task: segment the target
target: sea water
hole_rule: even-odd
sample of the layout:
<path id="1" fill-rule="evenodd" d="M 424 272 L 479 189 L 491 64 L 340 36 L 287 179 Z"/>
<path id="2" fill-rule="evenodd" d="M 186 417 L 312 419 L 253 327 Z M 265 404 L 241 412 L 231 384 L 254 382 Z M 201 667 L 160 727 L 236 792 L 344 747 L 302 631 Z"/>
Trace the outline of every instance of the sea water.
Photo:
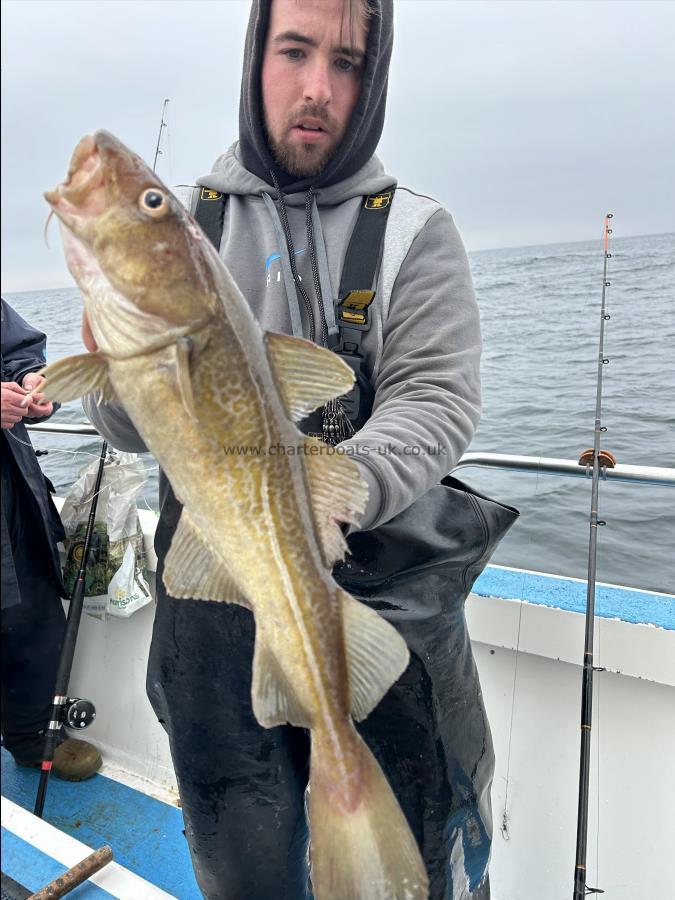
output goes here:
<path id="1" fill-rule="evenodd" d="M 593 446 L 603 261 L 601 240 L 597 241 L 483 251 L 470 254 L 483 331 L 483 417 L 469 450 L 577 460 L 582 450 Z M 611 361 L 603 370 L 603 448 L 613 451 L 619 464 L 675 466 L 675 234 L 619 238 L 612 242 L 607 298 L 611 320 L 606 323 L 604 355 Z M 591 479 L 466 468 L 456 474 L 480 491 L 520 509 L 521 517 L 492 557 L 494 563 L 583 578 L 587 573 Z M 597 579 L 655 591 L 675 592 L 675 488 L 603 481 L 600 486 L 600 516 L 608 525 L 599 530 Z M 26 320 L 47 333 L 49 361 L 83 350 L 80 335 L 81 299 L 74 288 L 4 295 Z M 99 439 L 33 434 L 33 445 L 50 452 L 39 461 L 61 496 L 66 493 L 81 468 L 99 454 Z M 157 510 L 157 467 L 150 455 L 143 456 L 149 477 L 141 504 Z M 79 400 L 63 406 L 51 421 L 80 422 L 86 420 Z"/>

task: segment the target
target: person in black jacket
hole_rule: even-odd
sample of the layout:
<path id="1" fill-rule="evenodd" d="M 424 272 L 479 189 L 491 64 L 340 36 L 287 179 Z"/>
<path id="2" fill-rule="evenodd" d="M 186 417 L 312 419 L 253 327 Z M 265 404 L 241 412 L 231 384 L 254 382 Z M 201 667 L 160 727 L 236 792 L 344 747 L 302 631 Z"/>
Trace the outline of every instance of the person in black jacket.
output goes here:
<path id="1" fill-rule="evenodd" d="M 3 744 L 20 766 L 39 766 L 44 746 L 44 731 L 48 724 L 54 693 L 55 680 L 65 628 L 65 618 L 61 598 L 67 596 L 63 582 L 57 544 L 64 537 L 63 526 L 50 495 L 51 486 L 41 471 L 25 425 L 49 417 L 54 411 L 54 404 L 42 402 L 39 392 L 28 402 L 25 395 L 45 380 L 36 372 L 45 366 L 46 336 L 31 326 L 2 298 L 1 472 L 2 628 L 1 699 L 1 723 Z M 90 743 L 74 739 L 64 739 L 56 749 L 52 771 L 65 780 L 81 780 L 94 774 L 101 765 L 101 756 Z"/>

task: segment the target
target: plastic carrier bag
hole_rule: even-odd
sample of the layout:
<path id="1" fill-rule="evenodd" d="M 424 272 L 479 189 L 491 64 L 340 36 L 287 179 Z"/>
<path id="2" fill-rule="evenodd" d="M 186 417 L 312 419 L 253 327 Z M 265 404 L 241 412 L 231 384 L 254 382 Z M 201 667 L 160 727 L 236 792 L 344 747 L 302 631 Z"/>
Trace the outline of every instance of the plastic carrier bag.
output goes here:
<path id="1" fill-rule="evenodd" d="M 84 612 L 101 619 L 107 615 L 126 617 L 151 602 L 144 541 L 136 504 L 136 496 L 146 480 L 143 462 L 138 455 L 110 449 L 105 460 L 85 578 Z M 68 592 L 72 593 L 82 558 L 86 530 L 99 463 L 97 458 L 84 468 L 65 499 L 61 514 L 65 532 L 66 562 L 64 568 L 64 582 Z"/>

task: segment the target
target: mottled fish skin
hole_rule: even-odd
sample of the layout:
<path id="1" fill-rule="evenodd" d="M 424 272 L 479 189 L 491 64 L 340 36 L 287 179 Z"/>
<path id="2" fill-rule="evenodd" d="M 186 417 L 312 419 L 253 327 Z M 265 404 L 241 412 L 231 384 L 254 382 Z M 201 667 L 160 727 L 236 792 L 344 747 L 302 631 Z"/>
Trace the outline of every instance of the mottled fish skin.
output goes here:
<path id="1" fill-rule="evenodd" d="M 46 369 L 45 395 L 64 399 L 97 389 L 120 402 L 168 478 L 185 510 L 166 560 L 164 582 L 171 595 L 236 602 L 251 608 L 257 622 L 252 705 L 261 724 L 267 727 L 286 721 L 312 730 L 310 819 L 313 887 L 318 900 L 401 900 L 427 897 L 426 874 L 416 844 L 383 774 L 353 727 L 352 714 L 363 719 L 407 665 L 407 647 L 392 627 L 344 593 L 331 577 L 331 567 L 344 546 L 338 522 L 355 520 L 365 505 L 366 489 L 353 462 L 300 433 L 292 419 L 349 389 L 353 372 L 332 354 L 296 338 L 265 335 L 214 248 L 188 213 L 143 161 L 106 131 L 81 140 L 74 154 L 67 181 L 45 195 L 61 223 L 68 264 L 81 289 L 98 353 L 64 360 Z"/>

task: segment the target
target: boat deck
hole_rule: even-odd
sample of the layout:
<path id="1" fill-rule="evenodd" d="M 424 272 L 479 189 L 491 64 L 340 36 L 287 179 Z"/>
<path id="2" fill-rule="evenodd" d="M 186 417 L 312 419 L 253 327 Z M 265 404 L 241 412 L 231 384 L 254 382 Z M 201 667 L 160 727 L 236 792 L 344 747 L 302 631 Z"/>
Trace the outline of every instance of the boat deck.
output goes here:
<path id="1" fill-rule="evenodd" d="M 192 870 L 165 733 L 158 724 L 144 694 L 145 668 L 154 610 L 148 605 L 128 620 L 100 621 L 84 615 L 71 684 L 72 696 L 90 696 L 100 712 L 86 737 L 102 749 L 105 767 L 93 779 L 76 784 L 50 779 L 43 822 L 32 815 L 40 771 L 18 768 L 6 751 L 2 750 L 2 872 L 35 891 L 106 843 L 112 847 L 115 861 L 73 892 L 74 898 L 117 897 L 126 900 L 200 900 Z M 496 768 L 493 790 L 494 836 L 491 870 L 494 900 L 551 900 L 568 895 L 574 847 L 578 777 L 580 674 L 586 584 L 580 580 L 489 565 L 477 582 L 467 606 L 467 617 L 495 744 Z M 589 838 L 589 884 L 600 885 L 613 900 L 672 897 L 672 879 L 667 862 L 674 837 L 671 809 L 675 808 L 675 720 L 671 714 L 675 692 L 675 596 L 598 583 L 596 594 L 596 659 L 603 668 L 595 683 Z M 125 671 L 125 681 L 102 677 L 100 659 L 106 660 L 106 671 Z"/>
<path id="2" fill-rule="evenodd" d="M 180 809 L 103 774 L 97 774 L 85 782 L 71 783 L 50 778 L 43 821 L 32 815 L 39 779 L 39 771 L 18 767 L 4 747 L 1 753 L 2 777 L 2 871 L 34 892 L 45 885 L 105 843 L 113 848 L 114 862 L 72 892 L 73 897 L 91 900 L 113 896 L 130 900 L 156 900 L 173 897 L 183 900 L 200 900 L 201 896 L 192 872 Z"/>

